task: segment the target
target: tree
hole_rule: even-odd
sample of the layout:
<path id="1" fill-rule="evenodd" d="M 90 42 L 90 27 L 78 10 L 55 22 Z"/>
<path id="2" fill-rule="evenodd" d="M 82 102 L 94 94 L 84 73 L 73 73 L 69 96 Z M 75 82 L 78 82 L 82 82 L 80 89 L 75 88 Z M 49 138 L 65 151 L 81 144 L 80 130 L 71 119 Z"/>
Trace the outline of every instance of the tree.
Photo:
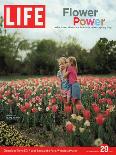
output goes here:
<path id="1" fill-rule="evenodd" d="M 20 68 L 21 63 L 19 59 L 20 58 L 18 54 L 19 54 L 19 50 L 25 50 L 29 48 L 29 44 L 27 40 L 22 39 L 18 34 L 17 32 L 16 32 L 12 34 L 8 34 L 6 30 L 2 29 L 2 24 L 1 22 L 1 27 L 0 31 L 1 29 L 0 38 L 0 61 L 1 59 L 0 64 L 0 71 L 1 75 L 3 72 L 3 74 L 8 73 L 16 73 L 18 68 L 19 70 L 21 67 Z M 3 23 L 3 20 L 2 21 Z"/>
<path id="2" fill-rule="evenodd" d="M 53 74 L 55 70 L 56 62 L 56 56 L 55 58 L 57 49 L 56 42 L 52 40 L 48 40 L 45 39 L 41 40 L 40 40 L 32 42 L 31 51 L 32 52 L 28 54 L 25 60 L 26 64 L 30 66 L 31 70 L 29 72 L 33 73 L 34 74 L 51 74 L 49 73 Z"/>
<path id="3" fill-rule="evenodd" d="M 116 62 L 116 41 L 108 41 L 108 39 L 104 38 L 100 38 L 100 39 L 96 44 L 90 51 L 89 63 L 89 67 L 91 68 L 92 73 L 101 73 L 101 74 L 105 73 L 109 73 L 113 70 L 115 70 Z"/>

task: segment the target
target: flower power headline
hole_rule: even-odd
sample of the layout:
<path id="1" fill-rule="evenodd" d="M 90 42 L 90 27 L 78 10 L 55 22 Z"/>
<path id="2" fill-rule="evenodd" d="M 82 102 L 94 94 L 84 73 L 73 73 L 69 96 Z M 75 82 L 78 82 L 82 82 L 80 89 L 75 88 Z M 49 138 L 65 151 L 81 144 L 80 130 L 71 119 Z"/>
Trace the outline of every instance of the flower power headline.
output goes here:
<path id="1" fill-rule="evenodd" d="M 97 14 L 98 14 L 98 10 L 86 10 L 88 9 L 84 10 L 74 10 L 71 8 L 63 8 L 63 16 L 65 17 L 69 16 L 73 16 L 73 25 L 75 26 L 79 25 L 77 26 L 81 25 L 79 26 L 104 26 L 105 24 L 105 19 L 96 18 Z M 80 17 L 85 17 L 83 18 Z"/>

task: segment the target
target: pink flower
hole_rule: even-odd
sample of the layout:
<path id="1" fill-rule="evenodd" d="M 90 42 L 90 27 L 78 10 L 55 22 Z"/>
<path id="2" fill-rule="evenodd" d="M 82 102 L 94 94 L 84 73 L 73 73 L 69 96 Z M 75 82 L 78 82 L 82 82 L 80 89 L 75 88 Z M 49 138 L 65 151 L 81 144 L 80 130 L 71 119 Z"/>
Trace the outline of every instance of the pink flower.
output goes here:
<path id="1" fill-rule="evenodd" d="M 105 96 L 105 92 L 101 92 L 101 96 Z"/>
<path id="2" fill-rule="evenodd" d="M 46 111 L 48 111 L 52 108 L 51 107 L 49 104 L 47 108 L 46 106 Z"/>
<path id="3" fill-rule="evenodd" d="M 83 105 L 81 104 L 76 104 L 76 108 L 78 112 L 79 111 L 83 109 Z"/>
<path id="4" fill-rule="evenodd" d="M 26 102 L 25 104 L 25 108 L 28 109 L 30 108 L 30 103 Z"/>
<path id="5" fill-rule="evenodd" d="M 41 96 L 36 96 L 35 99 L 37 102 L 41 102 L 43 100 L 39 97 Z"/>
<path id="6" fill-rule="evenodd" d="M 75 103 L 76 102 L 76 98 L 72 98 L 72 103 Z"/>
<path id="7" fill-rule="evenodd" d="M 57 105 L 53 105 L 52 108 L 52 112 L 57 112 L 58 108 L 58 106 Z"/>
<path id="8" fill-rule="evenodd" d="M 31 109 L 32 113 L 36 113 L 38 111 L 37 108 L 33 108 Z"/>
<path id="9" fill-rule="evenodd" d="M 115 95 L 113 91 L 109 90 L 107 90 L 106 93 L 112 97 L 116 96 Z"/>
<path id="10" fill-rule="evenodd" d="M 96 120 L 97 124 L 101 126 L 102 125 L 103 125 L 105 118 L 104 119 L 103 114 L 98 114 L 96 118 Z"/>
<path id="11" fill-rule="evenodd" d="M 95 113 L 99 113 L 100 111 L 99 105 L 98 107 L 96 104 L 92 104 L 92 107 Z"/>
<path id="12" fill-rule="evenodd" d="M 22 105 L 20 106 L 19 107 L 22 112 L 26 112 L 26 110 L 25 106 Z"/>
<path id="13" fill-rule="evenodd" d="M 50 101 L 53 105 L 54 104 L 56 103 L 56 98 L 51 98 Z"/>
<path id="14" fill-rule="evenodd" d="M 24 94 L 24 98 L 27 99 L 28 99 L 30 95 L 28 94 Z"/>
<path id="15" fill-rule="evenodd" d="M 51 91 L 51 88 L 48 88 L 48 93 L 52 92 Z"/>
<path id="16" fill-rule="evenodd" d="M 83 110 L 83 115 L 86 120 L 89 120 L 90 118 L 90 111 L 88 110 Z"/>
<path id="17" fill-rule="evenodd" d="M 9 96 L 11 94 L 10 90 L 6 90 L 8 91 L 5 91 L 4 96 Z"/>
<path id="18" fill-rule="evenodd" d="M 112 100 L 109 98 L 106 99 L 107 104 L 112 105 Z"/>
<path id="19" fill-rule="evenodd" d="M 106 98 L 101 98 L 103 99 L 99 99 L 98 102 L 100 104 L 106 103 Z"/>
<path id="20" fill-rule="evenodd" d="M 33 96 L 32 101 L 34 103 L 36 103 L 36 100 Z"/>
<path id="21" fill-rule="evenodd" d="M 10 104 L 10 105 L 14 102 L 10 99 L 7 100 L 8 104 Z"/>
<path id="22" fill-rule="evenodd" d="M 71 133 L 75 131 L 75 127 L 69 120 L 66 124 L 66 128 L 67 132 Z"/>
<path id="23" fill-rule="evenodd" d="M 3 97 L 1 93 L 0 95 L 0 99 L 3 99 Z"/>
<path id="24" fill-rule="evenodd" d="M 110 115 L 110 109 L 106 109 L 108 110 L 104 111 L 104 116 L 107 117 Z"/>
<path id="25" fill-rule="evenodd" d="M 95 99 L 98 99 L 99 95 L 96 93 L 94 93 L 93 96 Z"/>
<path id="26" fill-rule="evenodd" d="M 62 102 L 63 100 L 62 96 L 59 96 L 58 94 L 57 98 Z"/>
<path id="27" fill-rule="evenodd" d="M 64 105 L 64 111 L 67 112 L 67 113 L 72 111 L 72 107 L 70 105 L 66 105 L 65 107 Z"/>

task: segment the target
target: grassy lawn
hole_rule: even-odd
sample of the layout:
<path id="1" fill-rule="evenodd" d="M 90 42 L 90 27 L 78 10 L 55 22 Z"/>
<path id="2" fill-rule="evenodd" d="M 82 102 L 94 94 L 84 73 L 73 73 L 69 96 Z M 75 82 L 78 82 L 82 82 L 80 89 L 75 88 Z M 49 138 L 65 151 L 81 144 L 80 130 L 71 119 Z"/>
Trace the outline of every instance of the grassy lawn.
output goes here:
<path id="1" fill-rule="evenodd" d="M 21 79 L 19 80 L 23 79 L 22 80 L 24 79 L 31 78 L 38 78 L 43 76 L 39 75 L 33 75 L 29 76 L 23 75 L 19 76 L 21 75 L 14 76 L 16 75 L 13 75 L 9 76 L 0 76 L 0 81 L 8 81 Z"/>
<path id="2" fill-rule="evenodd" d="M 87 76 L 102 77 L 107 77 L 105 78 L 109 77 L 107 78 L 116 77 L 116 73 L 113 74 L 102 74 L 94 75 L 88 74 Z"/>
<path id="3" fill-rule="evenodd" d="M 31 78 L 35 78 L 44 77 L 41 75 L 29 75 L 31 76 L 27 75 L 28 76 L 24 75 L 19 76 L 21 75 L 14 76 L 16 75 L 12 75 L 10 76 L 0 76 L 0 81 L 8 81 L 22 79 L 23 80 L 24 79 Z M 112 77 L 116 77 L 116 74 L 107 74 L 99 75 L 95 75 L 87 74 L 89 75 L 85 75 L 84 76 L 88 76 L 101 77 L 106 77 L 111 78 Z M 82 76 L 84 75 L 82 75 L 80 75 Z M 47 75 L 46 74 L 46 76 L 47 76 Z M 49 77 L 49 76 L 48 75 L 48 77 Z"/>

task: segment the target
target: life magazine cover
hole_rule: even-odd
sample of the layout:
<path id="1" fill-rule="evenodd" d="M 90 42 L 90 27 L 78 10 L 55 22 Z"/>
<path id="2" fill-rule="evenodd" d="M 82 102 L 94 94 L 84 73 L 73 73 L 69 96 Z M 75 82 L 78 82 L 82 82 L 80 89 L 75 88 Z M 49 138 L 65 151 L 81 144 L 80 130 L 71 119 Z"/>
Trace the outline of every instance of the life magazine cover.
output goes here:
<path id="1" fill-rule="evenodd" d="M 6 154 L 27 153 L 49 153 L 53 154 L 70 152 L 74 154 L 95 152 L 99 153 L 106 152 L 115 154 L 116 138 L 116 2 L 113 0 L 35 0 L 0 0 L 0 153 Z"/>

